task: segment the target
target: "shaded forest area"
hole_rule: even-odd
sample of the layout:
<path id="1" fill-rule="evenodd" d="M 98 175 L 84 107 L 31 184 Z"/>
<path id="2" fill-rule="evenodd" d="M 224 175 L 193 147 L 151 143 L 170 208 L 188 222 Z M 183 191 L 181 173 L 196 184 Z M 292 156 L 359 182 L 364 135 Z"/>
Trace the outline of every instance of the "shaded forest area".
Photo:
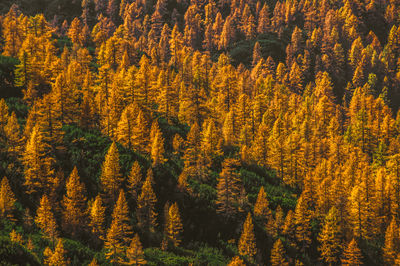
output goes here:
<path id="1" fill-rule="evenodd" d="M 180 0 L 79 0 L 73 1 L 22 0 L 0 2 L 1 44 L 0 49 L 0 256 L 6 265 L 225 265 L 400 265 L 400 112 L 400 2 L 392 0 L 347 1 L 337 0 L 330 1 Z"/>

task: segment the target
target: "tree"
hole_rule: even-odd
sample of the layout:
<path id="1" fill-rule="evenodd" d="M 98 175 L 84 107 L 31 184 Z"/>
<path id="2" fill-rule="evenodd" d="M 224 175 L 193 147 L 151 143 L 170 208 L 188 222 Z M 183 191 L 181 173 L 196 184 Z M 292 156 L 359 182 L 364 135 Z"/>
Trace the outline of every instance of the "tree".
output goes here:
<path id="1" fill-rule="evenodd" d="M 23 139 L 21 135 L 20 126 L 17 119 L 15 112 L 13 112 L 9 117 L 7 123 L 4 127 L 4 131 L 6 139 L 7 147 L 8 152 L 13 156 L 17 156 L 21 155 L 21 152 L 23 148 Z"/>
<path id="2" fill-rule="evenodd" d="M 152 187 L 152 175 L 149 171 L 146 179 L 142 187 L 142 191 L 137 200 L 137 208 L 136 212 L 139 226 L 146 231 L 154 231 L 154 227 L 156 226 L 156 217 L 155 206 L 157 199 Z"/>
<path id="3" fill-rule="evenodd" d="M 270 25 L 270 21 L 269 17 L 270 17 L 268 5 L 265 2 L 259 14 L 257 32 L 260 34 L 264 34 L 268 32 Z"/>
<path id="4" fill-rule="evenodd" d="M 15 208 L 14 203 L 15 205 L 16 200 L 13 192 L 12 191 L 7 178 L 3 177 L 0 184 L 0 217 L 3 219 L 7 218 L 12 220 L 13 216 L 13 211 Z"/>
<path id="5" fill-rule="evenodd" d="M 249 212 L 244 223 L 242 232 L 238 245 L 239 254 L 243 256 L 247 256 L 252 260 L 253 260 L 255 255 L 256 255 L 257 251 L 254 233 L 254 228 L 252 220 L 251 215 Z"/>
<path id="6" fill-rule="evenodd" d="M 151 132 L 151 136 L 152 134 L 154 135 L 152 139 L 151 148 L 151 153 L 152 163 L 153 167 L 163 163 L 167 160 L 164 157 L 164 139 L 160 130 L 159 129 L 157 130 L 153 130 L 156 132 Z"/>
<path id="7" fill-rule="evenodd" d="M 76 166 L 75 166 L 69 177 L 69 178 L 66 184 L 66 194 L 64 197 L 64 201 L 63 224 L 66 231 L 72 234 L 73 237 L 76 237 L 79 232 L 82 232 L 83 227 L 86 222 L 86 193 L 85 189 L 84 184 L 80 182 L 80 177 L 78 176 L 78 172 Z"/>
<path id="8" fill-rule="evenodd" d="M 254 44 L 253 54 L 253 58 L 252 65 L 253 67 L 257 65 L 259 61 L 263 58 L 262 55 L 261 51 L 261 47 L 259 43 L 260 42 L 256 42 L 255 46 Z"/>
<path id="9" fill-rule="evenodd" d="M 286 259 L 285 254 L 286 254 L 282 241 L 279 239 L 274 243 L 273 248 L 271 251 L 271 265 L 274 266 L 280 266 L 280 265 L 284 266 L 288 266 L 289 264 Z"/>
<path id="10" fill-rule="evenodd" d="M 308 247 L 311 242 L 311 224 L 310 226 L 311 216 L 310 211 L 308 208 L 308 202 L 306 198 L 304 198 L 308 196 L 303 193 L 298 200 L 297 203 L 294 216 L 295 222 L 295 234 L 296 238 L 300 245 L 301 250 L 303 250 L 303 251 Z"/>
<path id="11" fill-rule="evenodd" d="M 321 256 L 324 261 L 329 264 L 335 264 L 338 260 L 341 252 L 341 248 L 340 233 L 341 235 L 340 221 L 338 216 L 338 212 L 335 207 L 332 207 L 326 217 L 321 231 L 319 235 L 318 239 L 321 244 L 319 247 L 319 251 L 321 252 Z"/>
<path id="12" fill-rule="evenodd" d="M 120 188 L 123 178 L 121 174 L 119 160 L 119 153 L 115 142 L 113 142 L 110 147 L 105 157 L 102 167 L 102 172 L 100 178 L 103 190 L 106 196 L 109 203 L 114 203 Z"/>
<path id="13" fill-rule="evenodd" d="M 343 257 L 341 261 L 342 263 L 342 265 L 351 266 L 356 266 L 363 265 L 362 258 L 361 250 L 358 247 L 356 240 L 353 238 L 349 243 L 343 253 Z"/>
<path id="14" fill-rule="evenodd" d="M 179 211 L 177 203 L 175 203 L 170 206 L 168 213 L 167 226 L 168 227 L 167 232 L 169 240 L 172 242 L 175 247 L 179 246 L 179 245 L 181 241 L 181 235 L 183 231 L 183 228 Z"/>
<path id="15" fill-rule="evenodd" d="M 238 209 L 237 204 L 238 197 L 240 193 L 241 188 L 239 175 L 236 170 L 240 164 L 238 160 L 229 158 L 226 158 L 222 164 L 222 171 L 218 180 L 217 189 L 217 199 L 216 203 L 217 205 L 217 212 L 229 218 L 233 218 L 233 216 L 237 213 Z"/>
<path id="16" fill-rule="evenodd" d="M 45 259 L 44 261 L 45 265 L 52 266 L 64 266 L 69 265 L 69 261 L 66 258 L 66 252 L 64 249 L 64 247 L 61 239 L 58 239 L 54 252 L 48 247 L 45 249 L 44 253 Z"/>
<path id="17" fill-rule="evenodd" d="M 49 238 L 52 242 L 54 245 L 56 237 L 58 236 L 57 225 L 50 203 L 47 196 L 45 195 L 41 198 L 39 207 L 37 210 L 37 215 L 35 219 L 35 222 L 48 239 Z"/>
<path id="18" fill-rule="evenodd" d="M 145 259 L 144 254 L 140 240 L 138 234 L 134 234 L 136 235 L 132 238 L 130 245 L 126 251 L 126 256 L 128 259 L 127 265 L 144 265 L 148 263 Z"/>
<path id="19" fill-rule="evenodd" d="M 91 228 L 91 232 L 98 238 L 101 240 L 104 238 L 104 230 L 105 212 L 105 208 L 102 204 L 102 200 L 100 196 L 101 195 L 97 195 L 90 209 L 90 215 L 89 213 L 90 218 L 90 222 L 89 224 Z"/>
<path id="20" fill-rule="evenodd" d="M 269 203 L 264 190 L 264 187 L 260 187 L 260 188 L 255 205 L 254 206 L 254 216 L 262 218 L 266 220 L 270 219 L 272 216 L 271 211 L 269 207 Z"/>
<path id="21" fill-rule="evenodd" d="M 51 168 L 52 160 L 47 154 L 48 144 L 44 142 L 43 135 L 38 126 L 36 125 L 33 129 L 28 141 L 26 145 L 25 152 L 23 153 L 22 162 L 24 166 L 24 170 L 25 182 L 24 184 L 27 188 L 27 193 L 31 194 L 39 192 L 43 192 L 48 186 L 48 179 L 52 172 Z"/>
<path id="22" fill-rule="evenodd" d="M 385 236 L 385 244 L 383 248 L 383 255 L 385 262 L 389 265 L 393 265 L 397 255 L 400 251 L 399 244 L 400 246 L 400 239 L 399 228 L 397 224 L 396 219 L 393 217 L 390 224 L 387 228 Z"/>
<path id="23" fill-rule="evenodd" d="M 242 259 L 238 256 L 236 256 L 229 262 L 228 266 L 244 266 L 246 265 Z"/>
<path id="24" fill-rule="evenodd" d="M 130 223 L 129 214 L 129 209 L 125 197 L 123 190 L 121 188 L 119 196 L 114 208 L 112 215 L 112 220 L 111 225 L 107 233 L 106 240 L 104 245 L 107 250 L 106 256 L 110 261 L 112 263 L 119 263 L 123 258 L 123 252 L 126 248 L 129 241 L 132 230 Z"/>
<path id="25" fill-rule="evenodd" d="M 131 194 L 132 198 L 136 200 L 138 196 L 138 194 L 142 181 L 142 177 L 141 168 L 137 160 L 132 165 L 132 167 L 130 173 L 128 177 L 128 192 Z"/>

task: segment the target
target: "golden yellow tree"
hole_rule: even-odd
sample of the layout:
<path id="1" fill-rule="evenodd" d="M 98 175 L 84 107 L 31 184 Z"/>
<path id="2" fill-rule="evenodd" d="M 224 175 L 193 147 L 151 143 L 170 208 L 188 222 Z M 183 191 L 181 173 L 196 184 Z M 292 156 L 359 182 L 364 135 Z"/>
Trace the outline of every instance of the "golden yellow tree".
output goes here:
<path id="1" fill-rule="evenodd" d="M 342 265 L 349 266 L 356 266 L 363 265 L 362 259 L 363 259 L 361 251 L 358 247 L 356 240 L 353 238 L 349 243 L 345 249 L 343 253 L 342 260 L 341 258 Z"/>
<path id="2" fill-rule="evenodd" d="M 217 189 L 217 212 L 218 212 L 227 217 L 232 217 L 236 214 L 238 210 L 237 203 L 241 188 L 239 176 L 237 169 L 240 164 L 238 160 L 229 158 L 225 159 L 222 165 L 222 171 L 218 180 Z"/>
<path id="3" fill-rule="evenodd" d="M 168 213 L 167 226 L 167 232 L 169 240 L 173 243 L 174 246 L 179 246 L 179 245 L 181 241 L 181 235 L 183 231 L 183 228 L 179 211 L 177 203 L 175 203 L 170 206 Z"/>
<path id="4" fill-rule="evenodd" d="M 66 194 L 64 197 L 63 228 L 68 232 L 74 237 L 76 237 L 78 233 L 82 231 L 86 222 L 86 192 L 84 184 L 80 182 L 80 178 L 76 167 L 74 167 L 70 175 L 66 184 Z"/>
<path id="5" fill-rule="evenodd" d="M 289 264 L 285 256 L 286 256 L 286 253 L 282 242 L 281 239 L 278 239 L 274 244 L 272 249 L 271 252 L 271 265 L 274 266 L 280 266 L 280 265 L 284 266 L 288 266 Z"/>
<path id="6" fill-rule="evenodd" d="M 90 218 L 90 222 L 89 224 L 91 228 L 91 232 L 97 237 L 102 240 L 104 237 L 104 232 L 105 212 L 105 208 L 102 204 L 102 200 L 100 196 L 101 195 L 97 195 L 90 209 L 90 213 L 89 214 Z"/>
<path id="7" fill-rule="evenodd" d="M 24 184 L 27 188 L 27 193 L 32 194 L 32 193 L 41 192 L 48 187 L 48 177 L 52 174 L 51 167 L 52 161 L 47 155 L 48 144 L 45 143 L 43 137 L 42 133 L 37 125 L 33 129 L 28 141 L 26 145 L 25 151 L 23 155 L 22 160 L 24 166 L 24 170 L 25 182 Z"/>
<path id="8" fill-rule="evenodd" d="M 44 254 L 45 258 L 44 260 L 44 264 L 50 266 L 64 266 L 69 265 L 69 262 L 66 257 L 66 252 L 64 249 L 64 247 L 61 239 L 58 239 L 54 252 L 48 247 L 44 250 Z"/>
<path id="9" fill-rule="evenodd" d="M 138 194 L 142 181 L 142 177 L 141 168 L 137 160 L 132 165 L 132 167 L 128 177 L 128 192 L 131 194 L 132 198 L 136 200 L 138 196 Z"/>
<path id="10" fill-rule="evenodd" d="M 295 229 L 295 236 L 297 241 L 299 242 L 301 250 L 305 250 L 311 243 L 311 224 L 310 226 L 311 216 L 310 211 L 308 208 L 308 202 L 306 198 L 308 196 L 303 193 L 298 200 L 295 211 L 294 215 Z"/>
<path id="11" fill-rule="evenodd" d="M 0 217 L 3 219 L 7 218 L 12 220 L 13 216 L 13 211 L 15 208 L 14 203 L 15 205 L 16 200 L 13 192 L 12 191 L 7 178 L 3 177 L 1 181 L 0 192 Z"/>
<path id="12" fill-rule="evenodd" d="M 242 233 L 238 243 L 238 246 L 239 254 L 243 256 L 247 256 L 250 258 L 249 259 L 253 260 L 257 252 L 255 237 L 254 232 L 254 228 L 252 220 L 251 215 L 249 212 L 244 223 Z"/>
<path id="13" fill-rule="evenodd" d="M 397 224 L 396 220 L 393 216 L 391 222 L 387 228 L 385 236 L 385 244 L 383 248 L 383 257 L 385 261 L 388 265 L 393 265 L 397 255 L 400 251 L 400 239 L 399 228 Z"/>
<path id="14" fill-rule="evenodd" d="M 238 256 L 236 256 L 229 262 L 228 266 L 244 266 L 246 265 L 242 259 Z"/>
<path id="15" fill-rule="evenodd" d="M 130 245 L 127 249 L 126 252 L 126 256 L 128 260 L 127 264 L 130 265 L 143 265 L 147 264 L 147 262 L 144 257 L 144 253 L 142 247 L 138 234 L 134 234 L 136 235 L 132 238 Z"/>
<path id="16" fill-rule="evenodd" d="M 17 119 L 16 114 L 13 112 L 9 117 L 7 123 L 4 127 L 4 133 L 6 138 L 7 148 L 8 152 L 14 156 L 18 156 L 20 155 L 23 148 L 23 139 L 21 135 L 20 126 Z"/>
<path id="17" fill-rule="evenodd" d="M 271 218 L 271 211 L 269 207 L 269 203 L 264 190 L 264 187 L 262 186 L 259 191 L 256 202 L 254 206 L 254 215 L 255 217 L 259 217 L 266 220 L 270 218 Z"/>
<path id="18" fill-rule="evenodd" d="M 106 256 L 110 261 L 112 263 L 117 263 L 123 260 L 124 250 L 126 249 L 132 230 L 130 223 L 129 214 L 129 209 L 125 197 L 123 190 L 121 188 L 119 196 L 114 208 L 112 216 L 112 222 L 110 227 L 107 233 L 106 239 L 104 244 L 107 251 Z"/>
<path id="19" fill-rule="evenodd" d="M 341 240 L 340 242 L 341 233 L 340 222 L 338 216 L 338 212 L 335 207 L 332 207 L 326 217 L 321 231 L 319 235 L 318 239 L 320 243 L 319 250 L 321 254 L 321 258 L 328 264 L 334 264 L 338 261 L 341 250 Z"/>
<path id="20" fill-rule="evenodd" d="M 45 194 L 41 199 L 39 208 L 37 210 L 37 215 L 35 219 L 35 222 L 41 230 L 45 235 L 48 238 L 54 243 L 57 236 L 58 236 L 57 225 L 50 203 L 47 196 Z"/>
<path id="21" fill-rule="evenodd" d="M 164 156 L 164 139 L 160 130 L 158 127 L 158 122 L 153 122 L 157 124 L 156 125 L 152 131 L 151 130 L 150 136 L 152 140 L 151 143 L 151 153 L 152 163 L 153 167 L 164 163 L 166 160 Z"/>
<path id="22" fill-rule="evenodd" d="M 109 203 L 114 203 L 120 188 L 120 186 L 123 180 L 120 169 L 119 158 L 119 154 L 118 149 L 114 141 L 110 147 L 105 157 L 105 160 L 102 166 L 102 172 L 100 178 L 103 190 Z"/>
<path id="23" fill-rule="evenodd" d="M 142 191 L 137 200 L 137 208 L 136 212 L 139 226 L 146 231 L 153 231 L 156 224 L 156 217 L 155 206 L 157 199 L 152 187 L 153 180 L 152 175 L 149 171 L 146 179 L 142 187 Z"/>

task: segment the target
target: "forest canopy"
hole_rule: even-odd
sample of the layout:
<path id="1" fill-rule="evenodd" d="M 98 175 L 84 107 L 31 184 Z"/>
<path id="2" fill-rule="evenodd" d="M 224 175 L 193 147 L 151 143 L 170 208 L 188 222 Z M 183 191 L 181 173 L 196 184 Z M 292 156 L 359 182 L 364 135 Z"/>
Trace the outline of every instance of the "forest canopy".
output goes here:
<path id="1" fill-rule="evenodd" d="M 0 256 L 6 265 L 370 265 L 400 265 L 400 73 L 400 2 L 393 0 L 344 1 L 270 0 L 191 1 L 187 0 L 5 0 L 0 4 Z"/>

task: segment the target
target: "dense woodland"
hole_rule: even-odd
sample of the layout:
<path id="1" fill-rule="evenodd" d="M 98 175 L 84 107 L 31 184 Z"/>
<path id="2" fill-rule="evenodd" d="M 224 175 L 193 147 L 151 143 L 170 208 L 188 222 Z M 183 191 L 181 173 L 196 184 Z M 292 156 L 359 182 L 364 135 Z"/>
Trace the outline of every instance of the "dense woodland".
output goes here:
<path id="1" fill-rule="evenodd" d="M 2 0 L 0 4 L 0 181 L 0 265 L 352 265 L 400 265 L 400 111 L 400 0 L 257 0 L 73 0 L 54 0 L 16 1 Z"/>

